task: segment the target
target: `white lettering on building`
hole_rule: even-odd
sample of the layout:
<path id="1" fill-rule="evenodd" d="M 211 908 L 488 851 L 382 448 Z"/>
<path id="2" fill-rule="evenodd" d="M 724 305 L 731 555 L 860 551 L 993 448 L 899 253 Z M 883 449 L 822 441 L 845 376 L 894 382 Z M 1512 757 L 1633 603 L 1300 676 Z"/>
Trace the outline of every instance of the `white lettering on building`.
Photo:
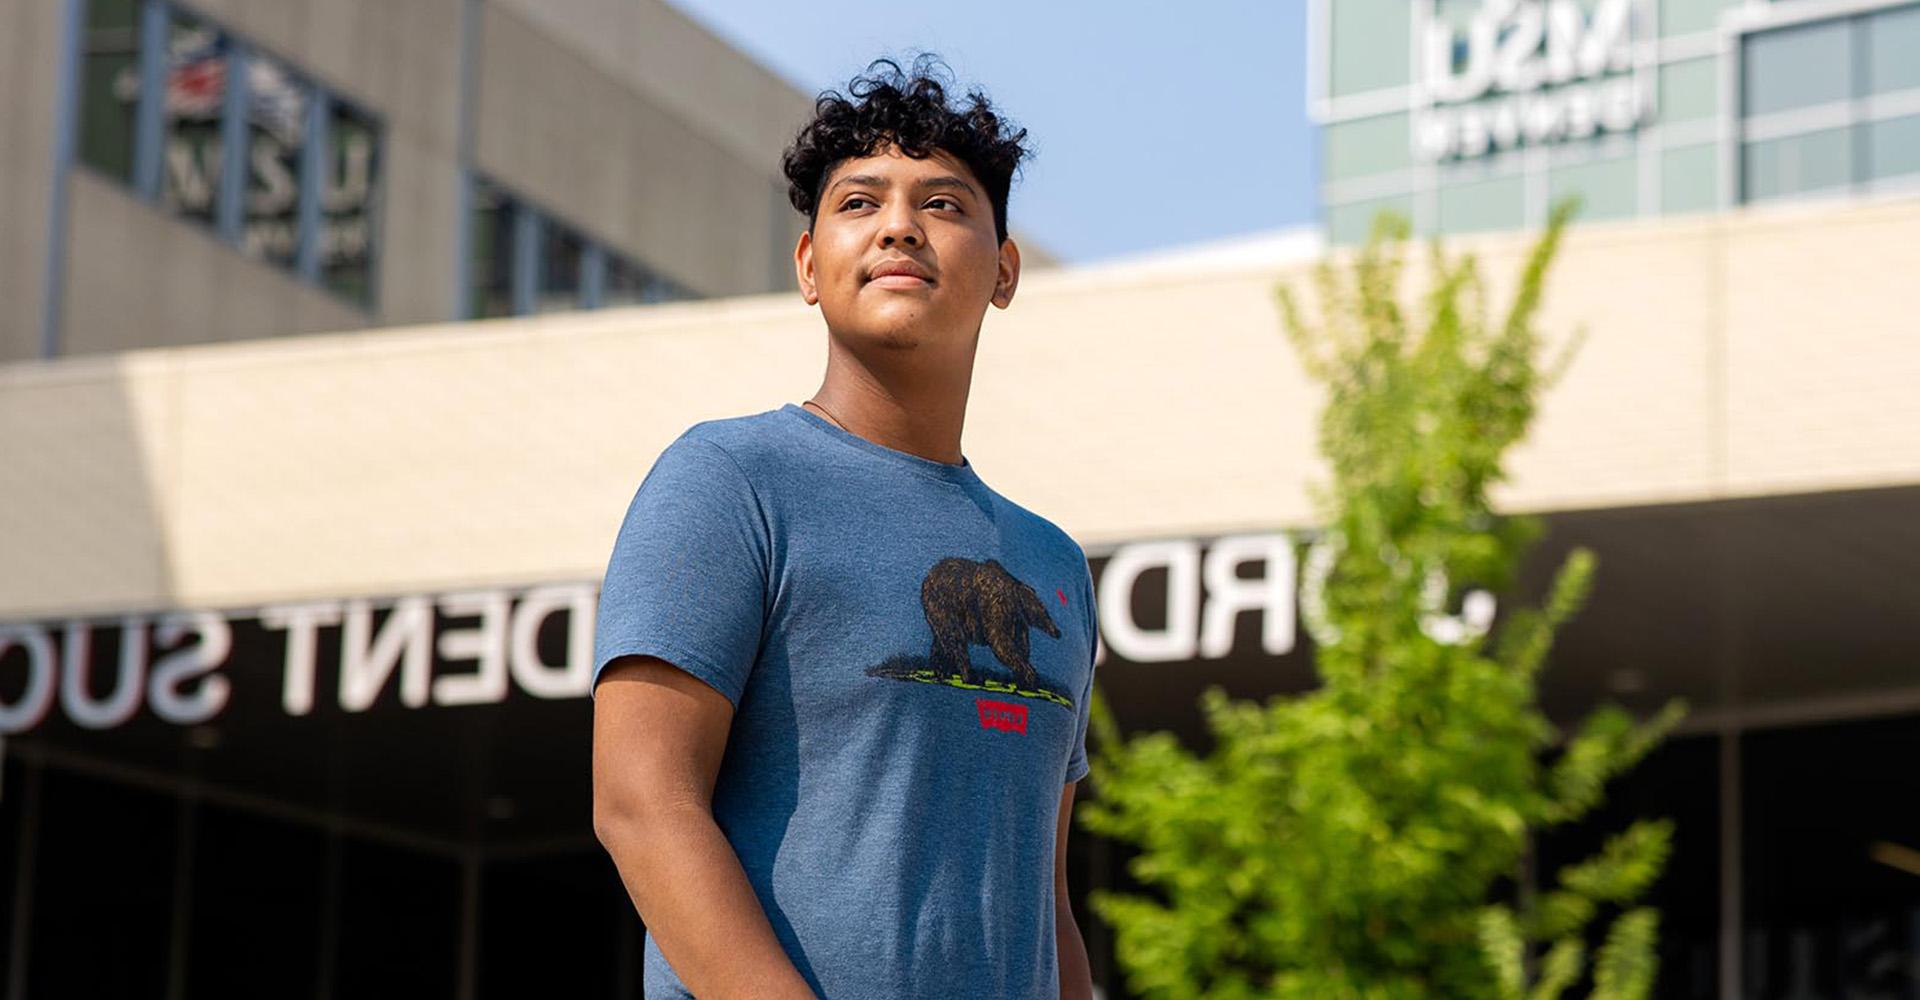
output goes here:
<path id="1" fill-rule="evenodd" d="M 514 687 L 538 699 L 586 697 L 591 683 L 597 589 L 592 583 L 537 586 L 519 593 L 498 589 L 400 597 L 376 623 L 375 602 L 364 599 L 291 603 L 260 608 L 256 616 L 261 632 L 285 634 L 279 672 L 282 711 L 293 717 L 314 713 L 324 667 L 333 669 L 338 709 L 359 714 L 389 698 L 408 708 L 492 704 L 506 701 Z M 233 623 L 220 612 L 201 610 L 151 616 L 129 615 L 118 620 L 117 654 L 108 662 L 98 639 L 112 634 L 112 623 L 72 619 L 62 625 L 0 624 L 0 736 L 35 730 L 59 709 L 69 722 L 85 729 L 111 729 L 130 722 L 145 708 L 166 723 L 185 726 L 211 721 L 227 708 L 235 681 Z M 539 639 L 547 620 L 562 612 L 567 615 L 564 648 L 554 663 L 542 657 Z M 333 637 L 338 661 L 321 663 L 322 635 Z M 436 609 L 441 617 L 478 619 L 472 626 L 437 622 Z"/>
<path id="2" fill-rule="evenodd" d="M 147 702 L 155 715 L 175 725 L 194 725 L 216 717 L 226 706 L 230 692 L 230 680 L 216 672 L 226 661 L 232 649 L 230 624 L 225 618 L 208 610 L 165 615 L 154 631 L 155 644 L 162 648 L 171 648 L 193 633 L 201 641 L 170 653 L 155 663 Z M 123 632 L 122 643 L 139 641 L 132 632 Z"/>
<path id="3" fill-rule="evenodd" d="M 1478 157 L 1495 151 L 1591 137 L 1599 132 L 1629 132 L 1652 114 L 1652 90 L 1635 71 L 1635 37 L 1652 23 L 1649 0 L 1596 0 L 1590 17 L 1579 0 L 1486 0 L 1462 34 L 1452 24 L 1437 20 L 1429 24 L 1417 50 L 1415 75 L 1421 99 L 1413 115 L 1412 141 L 1415 154 L 1424 161 Z"/>
<path id="4" fill-rule="evenodd" d="M 1261 615 L 1262 650 L 1275 657 L 1291 651 L 1295 643 L 1295 563 L 1289 536 L 1283 532 L 1220 538 L 1209 544 L 1203 559 L 1199 541 L 1185 539 L 1148 541 L 1119 546 L 1109 558 L 1099 577 L 1096 603 L 1104 648 L 1136 664 L 1225 658 L 1232 650 L 1236 622 L 1241 612 L 1254 611 Z M 1133 594 L 1140 577 L 1150 570 L 1166 570 L 1165 625 L 1155 630 L 1141 626 L 1133 614 Z M 1261 577 L 1239 578 L 1236 568 L 1252 560 L 1263 564 Z"/>

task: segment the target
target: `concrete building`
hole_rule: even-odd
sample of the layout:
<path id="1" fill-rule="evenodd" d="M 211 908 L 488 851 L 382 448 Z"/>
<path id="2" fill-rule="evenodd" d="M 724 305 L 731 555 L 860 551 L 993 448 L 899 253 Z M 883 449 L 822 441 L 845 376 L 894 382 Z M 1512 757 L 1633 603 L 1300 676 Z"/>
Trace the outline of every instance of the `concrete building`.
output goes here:
<path id="1" fill-rule="evenodd" d="M 625 504 L 657 453 L 690 423 L 804 399 L 824 364 L 820 319 L 790 292 L 766 292 L 627 308 L 165 346 L 0 365 L 0 858 L 0 925 L 9 995 L 250 996 L 268 992 L 476 997 L 539 993 L 633 995 L 641 928 L 588 824 L 586 683 L 597 585 Z M 1674 818 L 1675 852 L 1651 900 L 1661 908 L 1662 998 L 1897 996 L 1920 992 L 1920 784 L 1903 764 L 1920 752 L 1920 538 L 1920 346 L 1906 291 L 1920 267 L 1920 197 L 1897 186 L 1908 88 L 1872 89 L 1915 5 L 1814 0 L 1707 7 L 1632 5 L 1624 31 L 1661 66 L 1697 58 L 1710 31 L 1718 59 L 1774 67 L 1753 77 L 1715 61 L 1715 107 L 1747 109 L 1684 134 L 1713 134 L 1713 198 L 1669 211 L 1645 166 L 1702 156 L 1661 122 L 1627 118 L 1608 140 L 1541 132 L 1500 156 L 1530 206 L 1501 226 L 1442 207 L 1495 199 L 1462 173 L 1469 114 L 1453 108 L 1445 164 L 1394 173 L 1417 223 L 1479 253 L 1497 302 L 1509 287 L 1568 142 L 1633 162 L 1632 211 L 1597 211 L 1568 235 L 1539 322 L 1551 341 L 1586 327 L 1585 346 L 1549 393 L 1494 498 L 1503 511 L 1542 515 L 1549 530 L 1514 589 L 1531 600 L 1575 544 L 1599 556 L 1594 593 L 1557 640 L 1541 693 L 1550 715 L 1568 721 L 1605 699 L 1642 712 L 1677 694 L 1693 707 L 1680 733 L 1613 788 L 1601 816 L 1540 842 L 1543 862 L 1579 855 L 1629 817 Z M 1072 532 L 1093 560 L 1102 644 L 1097 679 L 1124 726 L 1204 738 L 1195 698 L 1209 685 L 1252 699 L 1311 686 L 1312 638 L 1296 612 L 1317 524 L 1306 485 L 1324 477 L 1313 434 L 1321 400 L 1282 336 L 1273 283 L 1307 284 L 1321 234 L 1279 233 L 1026 277 L 1012 309 L 987 315 L 964 448 L 985 482 Z M 1443 7 L 1464 26 L 1447 44 L 1468 67 L 1476 30 L 1503 39 L 1528 16 L 1584 39 L 1610 5 L 1492 1 Z M 1129 886 L 1124 848 L 1075 833 L 1068 862 L 1074 889 Z M 1395 86 L 1342 64 L 1341 19 L 1322 6 L 1338 100 Z M 1097 983 L 1124 996 L 1110 938 L 1082 907 Z M 1364 194 L 1329 175 L 1331 236 L 1346 242 Z M 1838 43 L 1852 61 L 1840 99 L 1825 74 Z M 1546 27 L 1512 65 L 1551 54 Z M 1767 63 L 1772 44 L 1819 57 Z M 128 198 L 156 226 L 186 226 Z"/>
<path id="2" fill-rule="evenodd" d="M 1324 127 L 1322 193 L 1330 235 L 1342 244 L 1362 238 L 1375 211 L 1388 208 L 1410 218 L 1420 232 L 1465 233 L 1540 225 L 1552 201 L 1578 193 L 1591 220 L 1720 211 L 1734 205 L 1916 190 L 1920 176 L 1920 4 L 1899 0 L 1312 0 L 1310 111 Z"/>
<path id="3" fill-rule="evenodd" d="M 586 682 L 595 588 L 624 505 L 655 454 L 690 422 L 804 399 L 824 361 L 817 315 L 787 294 L 516 319 L 137 351 L 0 367 L 0 700 L 7 753 L 0 830 L 23 861 L 0 877 L 29 986 L 72 972 L 73 941 L 122 941 L 122 962 L 85 967 L 100 991 L 142 996 L 183 975 L 194 997 L 323 974 L 343 993 L 397 960 L 420 995 L 485 995 L 565 974 L 580 994 L 632 989 L 638 929 L 587 823 Z M 1640 710 L 1677 693 L 1695 708 L 1684 732 L 1615 791 L 1612 809 L 1677 818 L 1676 856 L 1660 891 L 1669 996 L 1776 996 L 1783 985 L 1904 976 L 1913 876 L 1875 860 L 1873 844 L 1912 844 L 1920 785 L 1892 763 L 1920 751 L 1912 514 L 1920 500 L 1920 350 L 1904 308 L 1905 278 L 1920 270 L 1920 199 L 1593 225 L 1571 235 L 1551 284 L 1543 330 L 1592 329 L 1585 348 L 1543 407 L 1497 502 L 1549 518 L 1549 535 L 1520 590 L 1535 595 L 1570 545 L 1591 545 L 1601 563 L 1594 597 L 1557 646 L 1544 697 L 1562 719 L 1608 697 Z M 1208 684 L 1254 698 L 1311 684 L 1309 636 L 1295 625 L 1301 546 L 1312 540 L 1316 393 L 1284 342 L 1271 293 L 1275 280 L 1303 281 L 1313 242 L 1279 240 L 1216 253 L 1036 274 L 984 331 L 965 450 L 986 481 L 1081 538 L 1094 562 L 1103 645 L 1099 681 L 1127 727 L 1201 734 L 1194 698 Z M 1076 888 L 1126 884 L 1119 851 L 1077 833 L 1069 856 Z M 1527 241 L 1504 235 L 1477 242 L 1499 295 Z M 1119 990 L 1108 938 L 1083 915 L 1101 983 Z M 105 914 L 81 901 L 106 877 L 132 901 Z M 1725 993 L 1724 946 L 1750 991 Z M 229 954 L 263 925 L 278 943 Z M 642 394 L 621 391 L 643 372 L 667 373 Z M 1074 442 L 1069 449 L 1035 444 L 1040 425 Z"/>
<path id="4" fill-rule="evenodd" d="M 1601 301 L 1590 302 L 1594 349 L 1605 352 L 1703 327 L 1718 330 L 1687 363 L 1652 365 L 1588 424 L 1588 449 L 1612 451 L 1634 436 L 1629 428 L 1705 381 L 1709 438 L 1677 437 L 1637 452 L 1651 461 L 1696 452 L 1712 479 L 1755 459 L 1784 462 L 1762 505 L 1667 506 L 1668 528 L 1623 530 L 1614 547 L 1668 546 L 1662 581 L 1690 580 L 1689 557 L 1746 579 L 1673 591 L 1653 577 L 1640 582 L 1650 602 L 1608 643 L 1619 690 L 1659 687 L 1691 672 L 1713 691 L 1693 724 L 1715 733 L 1677 740 L 1620 798 L 1681 816 L 1680 852 L 1664 888 L 1662 997 L 1904 996 L 1920 989 L 1920 818 L 1880 765 L 1920 742 L 1910 655 L 1913 596 L 1883 574 L 1912 572 L 1902 528 L 1880 543 L 1839 541 L 1862 523 L 1912 518 L 1911 472 L 1818 485 L 1802 477 L 1885 445 L 1858 406 L 1900 415 L 1901 450 L 1917 440 L 1907 394 L 1869 378 L 1825 378 L 1834 365 L 1890 356 L 1886 341 L 1920 331 L 1908 309 L 1869 290 L 1913 265 L 1882 272 L 1880 261 L 1908 260 L 1920 234 L 1911 224 L 1858 228 L 1865 205 L 1911 205 L 1920 182 L 1920 5 L 1908 0 L 1313 0 L 1309 35 L 1311 112 L 1324 129 L 1322 185 L 1325 236 L 1336 246 L 1363 240 L 1379 211 L 1398 212 L 1421 234 L 1506 233 L 1540 226 L 1557 200 L 1577 194 L 1594 233 L 1696 233 L 1612 268 L 1578 269 L 1556 293 L 1639 299 L 1630 323 Z M 1774 218 L 1804 240 L 1755 270 L 1764 241 L 1728 218 Z M 1807 449 L 1789 424 L 1824 410 L 1834 436 Z M 1812 258 L 1849 238 L 1857 274 L 1834 274 Z M 1673 297 L 1674 282 L 1707 282 L 1709 297 Z M 1604 675 L 1576 641 L 1565 660 Z M 1875 626 L 1853 616 L 1872 604 L 1893 613 Z M 1729 540 L 1770 529 L 1774 538 L 1751 549 Z M 1762 593 L 1795 578 L 1800 600 Z M 1677 217 L 1701 220 L 1690 231 L 1659 223 Z"/>
<path id="5" fill-rule="evenodd" d="M 528 0 L 266 0 L 0 0 L 0 75 L 9 97 L 0 111 L 0 361 L 765 291 L 792 287 L 792 244 L 804 222 L 787 202 L 779 155 L 811 108 L 812 99 L 658 0 L 611 3 Z"/>

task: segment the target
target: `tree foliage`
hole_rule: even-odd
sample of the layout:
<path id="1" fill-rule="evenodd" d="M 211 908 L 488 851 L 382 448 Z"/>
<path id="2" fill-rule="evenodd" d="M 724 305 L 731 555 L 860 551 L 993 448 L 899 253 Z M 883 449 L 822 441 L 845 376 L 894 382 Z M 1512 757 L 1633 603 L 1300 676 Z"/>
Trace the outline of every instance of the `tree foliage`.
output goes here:
<path id="1" fill-rule="evenodd" d="M 1093 891 L 1089 905 L 1112 929 L 1128 987 L 1145 998 L 1369 998 L 1489 997 L 1551 1000 L 1589 977 L 1591 996 L 1612 1000 L 1646 997 L 1655 973 L 1657 913 L 1637 902 L 1663 868 L 1672 828 L 1665 820 L 1638 821 L 1615 835 L 1593 856 L 1542 879 L 1531 874 L 1533 837 L 1592 811 L 1609 780 L 1640 761 L 1681 716 L 1679 701 L 1644 721 L 1605 705 L 1562 734 L 1536 706 L 1536 682 L 1558 628 L 1583 605 L 1595 567 L 1592 552 L 1578 547 L 1558 569 L 1541 606 L 1506 610 L 1497 633 L 1466 610 L 1507 589 L 1542 526 L 1532 517 L 1493 515 L 1486 492 L 1503 478 L 1502 455 L 1525 435 L 1539 393 L 1556 379 L 1582 337 L 1575 336 L 1558 365 L 1542 371 L 1534 322 L 1548 269 L 1576 203 L 1561 202 L 1529 252 L 1512 301 L 1497 322 L 1489 318 L 1477 259 L 1430 244 L 1427 287 L 1411 317 L 1400 302 L 1407 224 L 1387 214 L 1346 266 L 1324 259 L 1312 275 L 1320 319 L 1311 321 L 1291 286 L 1275 289 L 1286 329 L 1307 373 L 1328 390 L 1317 439 L 1332 481 L 1310 487 L 1326 529 L 1309 556 L 1301 610 L 1315 637 L 1316 689 L 1259 703 L 1231 700 L 1215 685 L 1200 700 L 1214 746 L 1200 756 L 1163 731 L 1123 737 L 1102 693 L 1091 703 L 1093 795 L 1077 810 L 1085 829 L 1139 847 L 1128 868 L 1149 892 Z"/>

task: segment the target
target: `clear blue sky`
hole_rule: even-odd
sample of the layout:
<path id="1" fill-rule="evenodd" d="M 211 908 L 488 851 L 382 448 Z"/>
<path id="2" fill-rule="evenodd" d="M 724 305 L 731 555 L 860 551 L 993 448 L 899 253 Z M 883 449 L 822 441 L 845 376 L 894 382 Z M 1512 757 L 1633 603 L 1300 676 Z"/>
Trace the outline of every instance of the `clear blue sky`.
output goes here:
<path id="1" fill-rule="evenodd" d="M 1010 198 L 1012 225 L 1053 253 L 1076 262 L 1315 221 L 1318 142 L 1305 114 L 1305 0 L 1026 0 L 979 0 L 967 4 L 873 3 L 854 0 L 667 0 L 807 93 L 843 85 L 873 58 L 931 50 L 943 56 L 960 84 L 977 86 L 1029 132 L 1036 155 L 1023 166 Z"/>

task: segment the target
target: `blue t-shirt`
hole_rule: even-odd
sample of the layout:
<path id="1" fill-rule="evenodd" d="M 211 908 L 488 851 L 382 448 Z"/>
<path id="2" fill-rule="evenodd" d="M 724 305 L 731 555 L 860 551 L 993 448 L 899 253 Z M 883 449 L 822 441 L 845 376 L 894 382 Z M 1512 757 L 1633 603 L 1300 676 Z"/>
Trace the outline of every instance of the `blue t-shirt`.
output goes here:
<path id="1" fill-rule="evenodd" d="M 952 465 L 879 445 L 790 402 L 775 410 L 693 424 L 660 455 L 636 491 L 617 537 L 601 591 L 595 640 L 596 673 L 623 654 L 657 655 L 716 688 L 736 706 L 712 808 L 789 957 L 823 1000 L 1058 997 L 1053 864 L 1059 798 L 1086 773 L 1085 740 L 1097 638 L 1093 588 L 1085 552 L 1066 532 L 987 487 L 967 460 Z M 644 953 L 644 996 L 654 999 L 690 996 L 648 933 Z"/>

